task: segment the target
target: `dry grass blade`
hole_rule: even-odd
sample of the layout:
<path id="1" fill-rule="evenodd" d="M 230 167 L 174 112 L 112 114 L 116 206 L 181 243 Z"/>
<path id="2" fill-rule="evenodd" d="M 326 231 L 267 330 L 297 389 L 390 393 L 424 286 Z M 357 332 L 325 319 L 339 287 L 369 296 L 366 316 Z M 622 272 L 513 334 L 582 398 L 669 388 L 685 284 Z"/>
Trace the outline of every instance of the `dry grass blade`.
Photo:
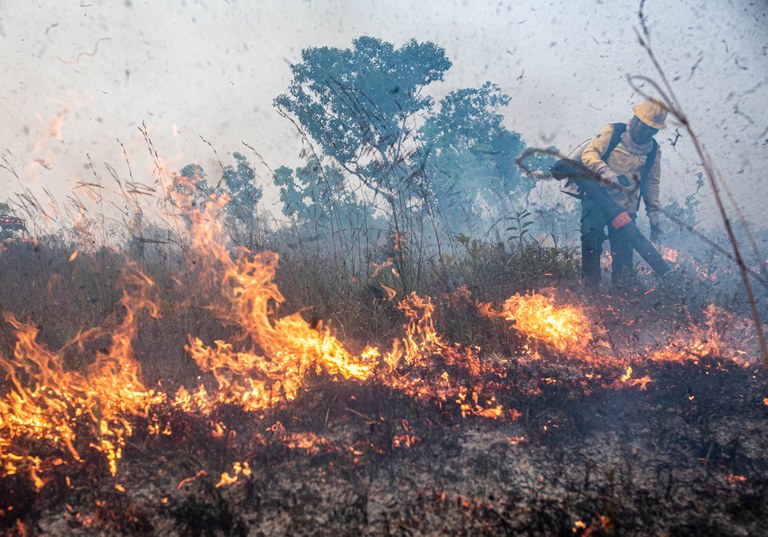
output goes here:
<path id="1" fill-rule="evenodd" d="M 639 87 L 639 83 L 647 83 L 655 90 L 670 113 L 687 130 L 705 170 L 705 175 L 712 190 L 717 207 L 733 250 L 735 262 L 739 268 L 750 305 L 764 363 L 768 368 L 768 345 L 766 341 L 761 319 L 749 277 L 749 270 L 745 262 L 729 216 L 725 208 L 718 183 L 724 183 L 722 177 L 718 178 L 716 168 L 710 158 L 683 111 L 671 85 L 649 44 L 637 30 L 636 32 L 640 45 L 646 50 L 663 84 L 663 89 L 656 81 L 644 76 L 629 76 L 628 80 L 635 91 L 647 98 L 651 97 Z M 641 5 L 640 17 L 642 22 L 643 18 Z M 747 229 L 746 225 L 742 226 Z"/>

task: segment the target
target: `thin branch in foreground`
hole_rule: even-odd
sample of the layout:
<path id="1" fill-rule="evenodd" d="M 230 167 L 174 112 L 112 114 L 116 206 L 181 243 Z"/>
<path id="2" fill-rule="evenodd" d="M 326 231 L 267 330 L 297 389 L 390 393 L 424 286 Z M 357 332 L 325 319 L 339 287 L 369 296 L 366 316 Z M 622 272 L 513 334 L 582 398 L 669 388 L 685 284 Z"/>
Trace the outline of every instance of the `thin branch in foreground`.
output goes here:
<path id="1" fill-rule="evenodd" d="M 739 268 L 748 298 L 764 363 L 768 369 L 768 349 L 759 311 L 749 277 L 748 269 L 744 261 L 739 244 L 734 232 L 731 220 L 725 208 L 718 184 L 724 182 L 722 178 L 717 177 L 715 167 L 689 122 L 682 109 L 671 85 L 648 43 L 639 32 L 635 30 L 640 44 L 647 52 L 665 88 L 666 92 L 652 79 L 642 76 L 629 76 L 628 80 L 633 89 L 645 97 L 649 97 L 634 81 L 646 82 L 657 91 L 669 112 L 683 126 L 690 136 L 699 157 L 703 165 L 707 179 L 713 192 L 717 207 L 733 250 L 735 261 Z"/>

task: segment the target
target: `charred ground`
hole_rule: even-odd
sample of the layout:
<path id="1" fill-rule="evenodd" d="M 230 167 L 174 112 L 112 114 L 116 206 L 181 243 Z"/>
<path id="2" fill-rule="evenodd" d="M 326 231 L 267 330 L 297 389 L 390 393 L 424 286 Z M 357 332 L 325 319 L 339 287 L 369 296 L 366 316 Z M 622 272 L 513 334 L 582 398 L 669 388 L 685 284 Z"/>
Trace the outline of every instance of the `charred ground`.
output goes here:
<path id="1" fill-rule="evenodd" d="M 590 386 L 541 382 L 539 375 L 553 372 L 526 367 L 528 385 L 539 384 L 542 393 L 528 396 L 510 387 L 500 401 L 520 411 L 519 419 L 463 418 L 454 405 L 417 402 L 399 393 L 369 385 L 339 383 L 319 377 L 292 405 L 259 419 L 236 408 L 222 408 L 215 418 L 227 428 L 219 438 L 211 436 L 209 420 L 180 414 L 171 417 L 172 436 L 135 435 L 128 444 L 118 477 L 112 478 L 102 460 L 83 460 L 67 484 L 61 474 L 38 493 L 24 477 L 4 478 L 2 494 L 17 506 L 5 519 L 32 533 L 53 534 L 146 533 L 202 535 L 221 534 L 424 534 L 447 533 L 515 534 L 752 535 L 764 532 L 768 501 L 766 407 L 757 394 L 765 388 L 765 376 L 708 358 L 697 364 L 670 364 L 654 369 L 655 378 L 646 391 Z M 248 462 L 253 474 L 225 487 L 216 487 L 221 472 L 231 471 L 233 461 Z"/>

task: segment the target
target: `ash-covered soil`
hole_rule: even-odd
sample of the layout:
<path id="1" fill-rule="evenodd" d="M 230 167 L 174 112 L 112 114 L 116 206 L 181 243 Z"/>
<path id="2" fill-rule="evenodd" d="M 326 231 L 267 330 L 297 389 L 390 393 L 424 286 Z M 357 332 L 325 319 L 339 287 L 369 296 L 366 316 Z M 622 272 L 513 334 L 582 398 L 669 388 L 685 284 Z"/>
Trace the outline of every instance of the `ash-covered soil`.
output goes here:
<path id="1" fill-rule="evenodd" d="M 95 455 L 77 463 L 50 468 L 45 485 L 38 493 L 21 475 L 0 480 L 3 509 L 0 523 L 7 533 L 22 535 L 435 535 L 768 535 L 768 383 L 761 367 L 747 368 L 706 358 L 700 362 L 655 364 L 645 372 L 653 378 L 644 392 L 638 386 L 616 387 L 604 379 L 574 379 L 545 362 L 511 363 L 508 384 L 496 386 L 496 398 L 507 410 L 501 418 L 463 417 L 454 401 L 418 400 L 371 383 L 338 382 L 326 377 L 315 377 L 296 400 L 261 417 L 229 406 L 212 419 L 169 411 L 172 435 L 147 435 L 145 424 L 137 424 L 113 479 L 101 457 Z M 220 484 L 222 472 L 235 474 L 234 463 L 249 464 L 231 484 Z"/>

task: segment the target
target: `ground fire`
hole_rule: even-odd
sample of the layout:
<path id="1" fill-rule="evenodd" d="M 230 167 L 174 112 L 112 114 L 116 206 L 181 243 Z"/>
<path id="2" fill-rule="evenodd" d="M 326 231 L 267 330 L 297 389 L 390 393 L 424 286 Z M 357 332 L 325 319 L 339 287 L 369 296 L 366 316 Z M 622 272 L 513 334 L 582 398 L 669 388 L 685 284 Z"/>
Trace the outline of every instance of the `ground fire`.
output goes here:
<path id="1" fill-rule="evenodd" d="M 57 348 L 41 343 L 38 326 L 5 313 L 11 343 L 0 356 L 5 379 L 0 400 L 0 523 L 10 533 L 85 532 L 173 532 L 248 533 L 248 527 L 275 534 L 337 528 L 386 533 L 439 532 L 457 528 L 483 532 L 603 534 L 640 527 L 654 509 L 696 503 L 745 509 L 741 524 L 756 528 L 766 492 L 765 375 L 759 364 L 749 320 L 711 305 L 698 316 L 677 314 L 661 326 L 654 319 L 653 289 L 636 300 L 602 304 L 551 288 L 514 295 L 495 303 L 476 299 L 467 289 L 449 295 L 483 326 L 487 348 L 453 342 L 439 331 L 438 299 L 385 288 L 389 314 L 400 321 L 399 332 L 385 341 L 346 340 L 332 323 L 306 320 L 301 311 L 282 313 L 286 299 L 276 283 L 279 255 L 227 249 L 215 203 L 192 221 L 191 276 L 198 288 L 176 304 L 165 303 L 157 283 L 133 263 L 124 265 L 119 302 L 102 325 L 81 329 Z M 136 352 L 144 334 L 198 300 L 221 324 L 217 336 L 189 333 L 183 350 L 197 373 L 192 383 L 148 383 Z M 670 527 L 670 520 L 659 516 L 658 527 Z"/>

